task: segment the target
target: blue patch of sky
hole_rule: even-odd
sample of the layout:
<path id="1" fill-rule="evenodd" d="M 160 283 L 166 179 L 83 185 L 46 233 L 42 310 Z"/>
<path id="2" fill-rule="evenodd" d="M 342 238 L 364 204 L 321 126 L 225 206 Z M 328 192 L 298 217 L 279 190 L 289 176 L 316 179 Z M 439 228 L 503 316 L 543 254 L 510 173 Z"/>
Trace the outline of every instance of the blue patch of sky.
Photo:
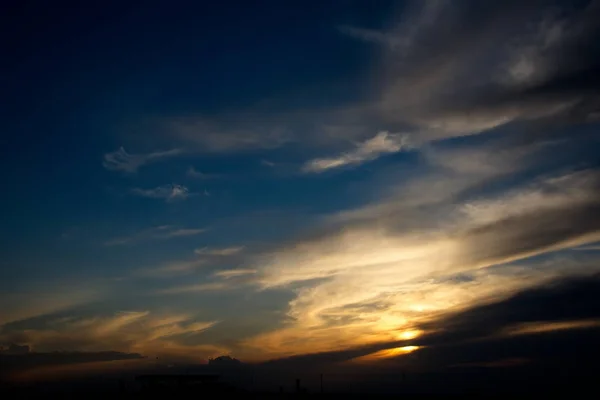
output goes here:
<path id="1" fill-rule="evenodd" d="M 353 171 L 327 181 L 300 176 L 285 181 L 260 170 L 260 154 L 221 157 L 209 155 L 193 163 L 200 169 L 242 177 L 208 182 L 192 182 L 184 176 L 189 159 L 142 168 L 134 178 L 106 171 L 101 166 L 102 155 L 128 141 L 127 130 L 145 128 L 148 120 L 194 114 L 213 116 L 259 106 L 266 101 L 268 112 L 279 112 L 297 108 L 324 109 L 356 100 L 367 94 L 362 78 L 371 71 L 375 47 L 365 46 L 340 34 L 335 27 L 341 24 L 380 27 L 393 3 L 388 1 L 368 9 L 355 2 L 342 7 L 331 4 L 306 6 L 305 2 L 292 4 L 268 1 L 263 4 L 240 3 L 204 5 L 191 2 L 180 7 L 167 7 L 161 2 L 147 2 L 139 6 L 110 2 L 101 6 L 75 6 L 67 11 L 41 2 L 32 20 L 34 31 L 9 22 L 4 27 L 20 39 L 6 51 L 6 99 L 10 99 L 2 144 L 12 151 L 0 161 L 7 174 L 5 184 L 9 188 L 1 198 L 4 229 L 1 234 L 4 262 L 12 271 L 8 280 L 24 280 L 32 276 L 53 277 L 84 272 L 116 271 L 124 265 L 165 261 L 192 250 L 198 237 L 157 245 L 141 244 L 135 249 L 108 250 L 100 244 L 109 238 L 156 225 L 171 224 L 189 228 L 204 227 L 221 218 L 241 215 L 259 209 L 303 209 L 309 213 L 326 212 L 353 202 L 342 194 L 346 183 L 352 180 Z M 194 193 L 210 192 L 211 197 L 197 196 L 176 205 L 129 195 L 131 187 L 151 188 L 169 183 L 187 184 Z M 224 244 L 225 239 L 209 235 L 203 244 Z M 61 239 L 65 232 L 82 229 L 67 241 Z M 134 142 L 145 151 L 153 151 L 148 144 Z M 30 9 L 15 10 L 31 16 Z M 144 246 L 148 252 L 134 252 Z M 251 170 L 251 179 L 243 178 Z"/>

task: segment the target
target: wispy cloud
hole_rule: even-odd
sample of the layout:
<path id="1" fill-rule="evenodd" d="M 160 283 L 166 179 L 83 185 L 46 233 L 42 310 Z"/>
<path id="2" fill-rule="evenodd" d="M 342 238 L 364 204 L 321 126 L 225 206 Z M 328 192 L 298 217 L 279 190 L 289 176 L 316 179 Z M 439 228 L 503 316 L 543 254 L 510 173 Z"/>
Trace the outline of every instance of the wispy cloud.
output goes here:
<path id="1" fill-rule="evenodd" d="M 559 14 L 545 7 L 524 7 L 516 1 L 508 5 L 487 7 L 476 9 L 467 2 L 431 2 L 414 2 L 417 6 L 393 31 L 401 36 L 407 35 L 410 39 L 400 48 L 388 48 L 385 61 L 392 72 L 383 78 L 382 111 L 386 120 L 410 124 L 418 129 L 412 140 L 422 142 L 460 136 L 477 134 L 511 123 L 541 122 L 553 118 L 577 118 L 584 121 L 591 110 L 588 104 L 597 98 L 598 80 L 588 79 L 597 74 L 597 55 L 593 49 L 599 33 L 592 27 L 598 11 L 593 2 L 579 11 L 572 10 Z M 584 57 L 573 57 L 573 48 L 579 48 Z M 514 30 L 515 24 L 528 25 L 528 29 Z"/>
<path id="2" fill-rule="evenodd" d="M 193 258 L 195 259 L 183 260 L 179 260 L 167 262 L 158 266 L 142 269 L 136 274 L 140 276 L 157 277 L 161 277 L 179 275 L 186 275 L 194 272 L 194 271 L 207 265 L 208 261 L 202 258 Z"/>
<path id="3" fill-rule="evenodd" d="M 147 189 L 135 188 L 130 191 L 139 196 L 156 199 L 163 199 L 167 202 L 171 202 L 183 200 L 187 199 L 188 197 L 192 195 L 187 187 L 182 185 L 176 184 L 170 184 L 161 186 L 151 189 Z"/>
<path id="4" fill-rule="evenodd" d="M 186 336 L 199 334 L 216 325 L 219 321 L 201 321 L 188 314 L 168 314 L 154 313 L 147 311 L 124 311 L 109 315 L 74 316 L 57 320 L 49 320 L 44 324 L 35 326 L 25 331 L 6 329 L 0 333 L 0 341 L 14 342 L 18 338 L 17 342 L 29 344 L 36 351 L 52 351 L 68 349 L 72 351 L 99 351 L 108 348 L 120 351 L 134 352 L 144 354 L 160 354 L 173 355 L 184 349 L 191 351 L 201 349 L 196 345 L 190 345 L 185 342 Z M 201 352 L 195 356 L 201 358 L 206 357 L 206 353 Z"/>
<path id="5" fill-rule="evenodd" d="M 105 242 L 105 245 L 110 246 L 131 244 L 149 240 L 163 240 L 181 237 L 194 236 L 206 232 L 207 228 L 180 228 L 169 225 L 162 225 L 143 230 L 133 234 L 112 239 Z"/>
<path id="6" fill-rule="evenodd" d="M 600 320 L 596 319 L 585 319 L 583 320 L 566 321 L 556 322 L 552 321 L 516 324 L 508 327 L 502 332 L 508 335 L 523 335 L 548 332 L 552 332 L 564 330 L 577 329 L 593 327 L 600 327 Z"/>
<path id="7" fill-rule="evenodd" d="M 261 159 L 260 162 L 261 165 L 268 167 L 275 167 L 276 164 L 273 162 L 265 159 Z"/>
<path id="8" fill-rule="evenodd" d="M 180 237 L 191 236 L 199 234 L 204 232 L 208 229 L 202 228 L 196 229 L 186 228 L 188 229 L 182 228 L 178 229 L 176 229 L 169 232 L 164 235 L 164 238 L 171 238 Z"/>
<path id="9" fill-rule="evenodd" d="M 511 161 L 510 167 L 499 161 L 504 156 L 492 147 L 479 154 L 473 149 L 469 150 L 474 164 L 465 164 L 460 158 L 438 154 L 432 162 L 431 176 L 414 175 L 413 181 L 403 182 L 401 189 L 351 212 L 340 213 L 316 230 L 315 236 L 286 243 L 269 253 L 260 256 L 250 266 L 258 271 L 251 278 L 264 288 L 280 287 L 292 289 L 296 296 L 289 304 L 288 315 L 294 322 L 279 330 L 262 334 L 245 342 L 248 347 L 262 346 L 264 352 L 279 356 L 336 349 L 374 342 L 401 339 L 404 332 L 415 328 L 415 323 L 510 294 L 534 284 L 568 273 L 592 273 L 599 270 L 595 263 L 570 263 L 559 257 L 552 265 L 530 266 L 526 260 L 533 256 L 551 253 L 587 243 L 596 243 L 600 235 L 600 224 L 588 219 L 598 208 L 598 171 L 592 169 L 549 177 L 541 177 L 502 194 L 482 192 L 476 189 L 494 181 L 500 174 L 525 168 L 527 164 L 519 165 L 513 154 L 505 154 Z M 522 154 L 521 160 L 532 156 Z"/>
<path id="10" fill-rule="evenodd" d="M 194 251 L 197 255 L 218 256 L 229 256 L 237 254 L 241 252 L 244 248 L 244 246 L 233 246 L 235 247 L 215 248 L 211 248 L 207 247 L 199 248 Z"/>
<path id="11" fill-rule="evenodd" d="M 100 284 L 98 286 L 79 281 L 77 282 L 61 282 L 55 283 L 46 281 L 41 285 L 34 285 L 26 289 L 22 289 L 17 292 L 12 292 L 4 289 L 0 295 L 0 302 L 3 306 L 2 313 L 0 313 L 0 331 L 2 331 L 2 325 L 12 322 L 67 310 L 79 306 L 96 301 L 103 297 L 105 290 Z"/>
<path id="12" fill-rule="evenodd" d="M 207 283 L 203 283 L 190 285 L 179 286 L 171 288 L 165 289 L 158 292 L 161 294 L 180 294 L 184 293 L 205 292 L 219 291 L 228 289 L 231 287 L 227 284 L 222 282 L 211 282 Z"/>
<path id="13" fill-rule="evenodd" d="M 600 245 L 590 245 L 588 246 L 584 246 L 572 248 L 571 250 L 580 251 L 600 251 Z"/>
<path id="14" fill-rule="evenodd" d="M 217 179 L 222 177 L 222 175 L 218 174 L 210 174 L 201 172 L 196 170 L 194 166 L 190 166 L 187 171 L 186 174 L 188 177 L 201 180 Z"/>
<path id="15" fill-rule="evenodd" d="M 213 276 L 226 279 L 254 274 L 258 271 L 254 269 L 233 269 L 231 270 L 226 270 L 218 271 L 213 274 Z"/>
<path id="16" fill-rule="evenodd" d="M 426 2 L 407 2 L 402 21 L 398 26 L 396 26 L 386 31 L 373 29 L 343 25 L 337 27 L 339 32 L 362 41 L 388 46 L 394 51 L 405 51 L 411 47 L 418 36 L 428 29 L 435 23 L 441 12 L 448 6 L 448 2 L 441 0 L 430 0 Z"/>
<path id="17" fill-rule="evenodd" d="M 394 210 L 383 208 L 355 225 L 349 223 L 340 233 L 324 238 L 318 238 L 313 242 L 298 244 L 289 252 L 278 252 L 273 255 L 275 264 L 263 263 L 262 270 L 268 270 L 272 280 L 269 284 L 283 284 L 299 280 L 331 277 L 349 269 L 381 265 L 386 269 L 388 265 L 403 266 L 403 279 L 409 279 L 413 272 L 419 275 L 424 271 L 417 261 L 421 256 L 433 257 L 424 263 L 440 272 L 458 272 L 463 268 L 481 268 L 545 252 L 551 249 L 571 247 L 579 240 L 589 243 L 600 233 L 600 223 L 588 223 L 584 216 L 595 207 L 598 197 L 596 189 L 599 174 L 592 170 L 542 180 L 499 197 L 471 202 L 467 200 L 462 204 L 453 204 L 447 209 L 446 226 L 437 214 L 427 215 L 430 211 L 420 210 L 421 204 L 410 205 L 403 210 L 401 194 L 395 200 L 401 206 Z M 542 220 L 557 222 L 568 217 L 570 229 L 544 230 L 540 224 Z M 417 234 L 410 232 L 411 221 L 407 219 L 411 215 L 420 221 L 421 227 Z M 404 223 L 407 227 L 407 231 L 399 229 Z M 393 231 L 386 226 L 396 226 Z M 424 229 L 431 230 L 427 236 Z M 516 239 L 523 245 L 517 246 Z M 527 245 L 522 243 L 527 237 Z"/>
<path id="18" fill-rule="evenodd" d="M 118 150 L 104 155 L 103 165 L 107 170 L 120 171 L 130 173 L 134 173 L 141 167 L 150 163 L 156 162 L 181 155 L 184 152 L 180 149 L 173 149 L 169 150 L 143 154 L 129 154 L 122 146 Z"/>
<path id="19" fill-rule="evenodd" d="M 259 149 L 272 149 L 277 148 L 289 142 L 291 138 L 289 130 L 272 121 L 265 125 L 264 116 L 252 114 L 241 114 L 226 118 L 222 121 L 215 121 L 200 117 L 193 118 L 180 118 L 168 121 L 169 132 L 176 137 L 196 146 L 199 151 L 215 153 L 226 153 Z"/>
<path id="20" fill-rule="evenodd" d="M 186 259 L 171 261 L 165 263 L 161 265 L 143 269 L 138 272 L 138 275 L 144 276 L 165 277 L 163 276 L 189 274 L 201 268 L 212 264 L 217 263 L 221 260 L 229 260 L 227 258 L 238 254 L 242 252 L 244 248 L 243 246 L 238 246 L 234 247 L 214 248 L 205 247 L 194 250 L 195 257 L 190 259 Z M 177 232 L 181 237 L 184 233 L 192 235 L 194 230 L 190 229 L 188 230 L 179 230 L 174 231 L 175 235 L 169 237 L 177 237 Z M 208 289 L 213 286 L 207 286 Z"/>
<path id="21" fill-rule="evenodd" d="M 365 141 L 356 145 L 355 149 L 337 156 L 329 158 L 320 158 L 308 161 L 303 167 L 303 171 L 319 173 L 330 169 L 343 167 L 350 165 L 358 165 L 378 158 L 383 155 L 397 152 L 408 147 L 407 136 L 398 134 L 391 134 L 384 131 Z"/>
<path id="22" fill-rule="evenodd" d="M 594 27 L 595 6 L 592 1 L 585 10 L 565 9 L 563 13 L 556 13 L 543 7 L 526 7 L 514 2 L 501 6 L 474 7 L 467 1 L 413 1 L 408 3 L 396 25 L 382 31 L 351 26 L 338 26 L 340 33 L 365 41 L 386 44 L 380 67 L 383 72 L 374 86 L 376 100 L 347 105 L 323 111 L 289 110 L 282 112 L 267 112 L 256 108 L 215 117 L 205 115 L 173 116 L 165 119 L 165 131 L 172 138 L 184 141 L 198 152 L 229 153 L 262 149 L 275 149 L 291 143 L 300 143 L 308 148 L 332 148 L 353 141 L 361 141 L 376 132 L 410 129 L 410 144 L 415 146 L 459 136 L 475 135 L 512 123 L 530 124 L 553 119 L 576 118 L 583 121 L 596 114 L 593 106 L 597 93 L 597 52 L 594 46 L 598 34 Z M 368 159 L 349 151 L 347 156 L 330 157 L 307 163 L 305 171 L 320 171 L 340 165 L 356 164 Z M 582 48 L 576 57 L 573 48 Z"/>
<path id="23" fill-rule="evenodd" d="M 393 34 L 393 33 L 370 29 L 361 28 L 344 25 L 338 27 L 339 32 L 366 42 L 370 42 L 388 46 L 395 47 L 405 43 L 405 38 Z"/>

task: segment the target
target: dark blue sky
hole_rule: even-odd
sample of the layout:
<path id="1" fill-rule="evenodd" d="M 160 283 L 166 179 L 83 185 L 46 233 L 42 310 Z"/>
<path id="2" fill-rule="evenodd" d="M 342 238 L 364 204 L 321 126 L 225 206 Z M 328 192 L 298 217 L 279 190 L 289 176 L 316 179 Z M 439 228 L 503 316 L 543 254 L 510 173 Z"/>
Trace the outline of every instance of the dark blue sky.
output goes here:
<path id="1" fill-rule="evenodd" d="M 67 230 L 73 225 L 118 219 L 136 227 L 158 210 L 146 201 L 121 202 L 118 207 L 105 203 L 115 201 L 111 185 L 123 186 L 122 180 L 108 174 L 98 165 L 104 153 L 127 142 L 128 131 L 146 129 L 143 124 L 148 117 L 194 114 L 217 115 L 255 107 L 274 98 L 285 98 L 264 106 L 268 110 L 294 107 L 317 109 L 355 100 L 366 88 L 361 79 L 372 66 L 376 49 L 357 45 L 335 31 L 338 23 L 379 24 L 389 8 L 368 10 L 350 2 L 343 7 L 333 4 L 313 5 L 266 2 L 250 5 L 245 2 L 227 2 L 209 5 L 185 2 L 176 7 L 160 2 L 109 3 L 101 6 L 28 4 L 15 7 L 4 36 L 12 38 L 5 52 L 8 116 L 4 121 L 8 148 L 16 149 L 3 159 L 5 169 L 19 172 L 9 175 L 7 184 L 16 188 L 3 199 L 9 208 L 10 241 L 36 240 L 38 246 L 57 233 L 45 227 L 52 226 Z M 254 209 L 263 201 L 267 209 L 281 202 L 286 205 L 302 205 L 307 200 L 296 202 L 285 188 L 267 199 L 250 198 L 251 191 L 272 191 L 277 183 L 267 177 L 250 176 L 251 183 L 238 182 Z M 195 165 L 226 173 L 261 169 L 253 154 L 230 160 L 195 160 Z M 240 192 L 230 183 L 221 187 L 237 198 Z M 136 143 L 139 149 L 152 149 L 141 137 Z M 168 176 L 182 171 L 175 169 L 164 174 L 167 180 L 175 178 Z M 228 209 L 213 210 L 217 215 L 232 212 Z M 141 176 L 150 185 L 157 178 Z M 39 193 L 48 193 L 41 203 Z M 311 185 L 306 190 L 320 190 Z M 151 135 L 140 131 L 139 136 Z"/>

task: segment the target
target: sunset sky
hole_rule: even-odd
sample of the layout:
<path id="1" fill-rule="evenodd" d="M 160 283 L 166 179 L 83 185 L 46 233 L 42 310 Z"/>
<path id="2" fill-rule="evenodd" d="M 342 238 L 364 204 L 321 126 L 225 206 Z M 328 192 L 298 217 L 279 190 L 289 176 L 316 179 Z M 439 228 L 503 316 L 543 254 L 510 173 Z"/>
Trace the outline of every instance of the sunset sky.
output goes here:
<path id="1" fill-rule="evenodd" d="M 370 348 L 351 358 L 376 360 L 427 349 L 450 316 L 509 300 L 520 293 L 569 278 L 586 280 L 600 270 L 600 1 L 269 1 L 169 2 L 85 2 L 62 7 L 52 2 L 20 2 L 2 21 L 2 165 L 4 190 L 0 199 L 0 345 L 29 345 L 31 351 L 132 352 L 151 357 L 199 362 L 226 353 L 245 361 L 262 361 L 318 353 Z M 486 335 L 509 337 L 598 326 L 598 317 L 573 310 L 556 318 L 536 311 L 527 317 L 487 325 Z M 483 313 L 464 323 L 479 328 Z"/>

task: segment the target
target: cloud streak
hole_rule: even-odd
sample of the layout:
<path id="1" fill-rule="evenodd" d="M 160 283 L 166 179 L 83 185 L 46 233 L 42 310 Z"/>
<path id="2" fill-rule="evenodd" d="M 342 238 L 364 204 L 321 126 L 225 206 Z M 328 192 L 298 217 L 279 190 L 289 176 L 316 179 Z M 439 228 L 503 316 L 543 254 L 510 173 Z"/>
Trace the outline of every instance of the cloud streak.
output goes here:
<path id="1" fill-rule="evenodd" d="M 216 325 L 219 321 L 198 321 L 190 314 L 171 314 L 151 313 L 147 311 L 124 311 L 109 315 L 82 317 L 74 316 L 69 318 L 49 319 L 44 325 L 22 331 L 6 325 L 0 335 L 0 342 L 28 344 L 35 352 L 57 351 L 66 349 L 89 352 L 102 351 L 108 348 L 120 351 L 152 355 L 156 354 L 201 359 L 209 355 L 219 354 L 214 348 L 212 352 L 201 351 L 202 346 L 185 344 L 184 338 L 200 334 Z M 185 351 L 198 352 L 190 356 Z M 211 346 L 205 346 L 205 350 Z"/>
<path id="2" fill-rule="evenodd" d="M 218 174 L 212 174 L 204 173 L 200 171 L 198 171 L 192 166 L 190 166 L 186 172 L 186 175 L 191 178 L 202 180 L 206 180 L 217 179 L 222 177 L 222 175 Z"/>
<path id="3" fill-rule="evenodd" d="M 598 241 L 600 226 L 592 216 L 600 212 L 599 173 L 594 168 L 561 175 L 541 177 L 500 194 L 473 190 L 494 181 L 506 171 L 517 171 L 528 166 L 515 164 L 509 166 L 494 159 L 503 155 L 486 153 L 494 147 L 468 150 L 471 155 L 483 152 L 472 159 L 490 168 L 465 165 L 463 159 L 439 153 L 431 160 L 432 170 L 427 178 L 437 185 L 432 185 L 420 175 L 402 185 L 402 190 L 358 209 L 344 212 L 327 219 L 314 237 L 294 241 L 258 258 L 252 266 L 257 270 L 254 280 L 264 288 L 294 288 L 295 298 L 289 304 L 288 315 L 293 322 L 283 329 L 261 335 L 247 342 L 248 347 L 262 346 L 273 356 L 287 356 L 308 351 L 323 351 L 400 339 L 405 331 L 415 330 L 415 324 L 499 296 L 503 296 L 562 274 L 598 271 L 598 265 L 565 263 L 555 268 L 536 268 L 528 266 L 526 259 Z M 527 161 L 531 153 L 522 153 L 521 158 Z"/>
<path id="4" fill-rule="evenodd" d="M 204 267 L 208 264 L 208 260 L 201 258 L 194 258 L 196 259 L 187 260 L 173 261 L 165 263 L 157 267 L 147 268 L 138 271 L 138 275 L 142 276 L 157 277 L 165 277 L 183 274 L 189 274 L 200 268 Z"/>
<path id="5" fill-rule="evenodd" d="M 257 271 L 253 269 L 233 269 L 231 270 L 226 270 L 218 271 L 213 274 L 215 277 L 227 279 L 255 274 Z"/>
<path id="6" fill-rule="evenodd" d="M 359 165 L 376 159 L 386 154 L 395 153 L 408 147 L 407 136 L 396 134 L 391 134 L 387 132 L 380 132 L 375 136 L 363 142 L 356 145 L 354 149 L 335 157 L 327 158 L 318 158 L 307 162 L 303 167 L 303 172 L 318 173 L 328 170 L 353 165 Z"/>
<path id="7" fill-rule="evenodd" d="M 130 191 L 134 194 L 143 197 L 155 199 L 163 199 L 167 202 L 172 202 L 181 201 L 185 200 L 192 195 L 187 187 L 182 185 L 176 184 L 169 184 L 150 189 L 134 188 Z"/>
<path id="8" fill-rule="evenodd" d="M 404 43 L 403 38 L 394 35 L 390 33 L 370 29 L 360 28 L 349 26 L 343 25 L 338 27 L 339 32 L 346 35 L 362 40 L 362 41 L 385 45 L 387 46 L 394 47 L 398 46 Z"/>
<path id="9" fill-rule="evenodd" d="M 261 149 L 274 149 L 282 146 L 291 140 L 289 130 L 273 121 L 265 125 L 264 116 L 251 114 L 240 114 L 233 116 L 229 116 L 222 121 L 211 120 L 202 116 L 170 119 L 167 124 L 170 135 L 196 147 L 198 151 L 213 153 L 228 153 Z"/>
<path id="10" fill-rule="evenodd" d="M 230 256 L 235 255 L 239 253 L 244 250 L 244 246 L 231 246 L 233 247 L 215 248 L 211 248 L 205 247 L 194 250 L 194 253 L 198 255 L 215 256 Z"/>
<path id="11" fill-rule="evenodd" d="M 129 154 L 122 146 L 118 150 L 104 155 L 103 165 L 107 170 L 124 172 L 127 173 L 134 173 L 138 171 L 138 169 L 148 164 L 161 161 L 182 155 L 183 151 L 180 149 L 174 149 L 150 153 L 140 154 Z"/>
<path id="12" fill-rule="evenodd" d="M 105 291 L 103 287 L 81 282 L 64 282 L 54 283 L 46 281 L 41 285 L 36 285 L 32 286 L 27 290 L 16 292 L 4 291 L 0 297 L 3 308 L 0 318 L 0 333 L 4 324 L 36 317 L 46 314 L 68 310 L 75 307 L 94 302 L 103 297 Z"/>
<path id="13" fill-rule="evenodd" d="M 178 286 L 161 290 L 160 289 L 159 294 L 173 294 L 192 293 L 209 292 L 226 290 L 230 288 L 230 286 L 224 283 L 220 282 L 210 282 L 208 283 L 203 283 L 188 285 Z"/>
<path id="14" fill-rule="evenodd" d="M 162 225 L 140 231 L 128 236 L 124 236 L 112 239 L 105 242 L 105 246 L 114 246 L 132 244 L 152 240 L 165 240 L 184 237 L 193 236 L 206 232 L 207 228 L 180 228 L 169 225 Z"/>
<path id="15" fill-rule="evenodd" d="M 563 14 L 552 13 L 553 2 L 539 1 L 529 4 L 513 1 L 497 5 L 475 6 L 470 1 L 440 2 L 433 13 L 427 2 L 423 3 L 394 29 L 394 34 L 401 35 L 410 32 L 406 46 L 389 49 L 386 60 L 390 68 L 383 81 L 382 111 L 390 121 L 402 121 L 418 127 L 413 139 L 415 143 L 451 137 L 476 134 L 510 123 L 538 121 L 554 118 L 585 119 L 591 105 L 597 104 L 598 80 L 590 77 L 597 74 L 598 62 L 596 47 L 600 33 L 592 21 L 599 13 L 597 3 L 593 2 L 581 9 L 563 9 Z M 572 52 L 579 48 L 577 55 Z"/>

